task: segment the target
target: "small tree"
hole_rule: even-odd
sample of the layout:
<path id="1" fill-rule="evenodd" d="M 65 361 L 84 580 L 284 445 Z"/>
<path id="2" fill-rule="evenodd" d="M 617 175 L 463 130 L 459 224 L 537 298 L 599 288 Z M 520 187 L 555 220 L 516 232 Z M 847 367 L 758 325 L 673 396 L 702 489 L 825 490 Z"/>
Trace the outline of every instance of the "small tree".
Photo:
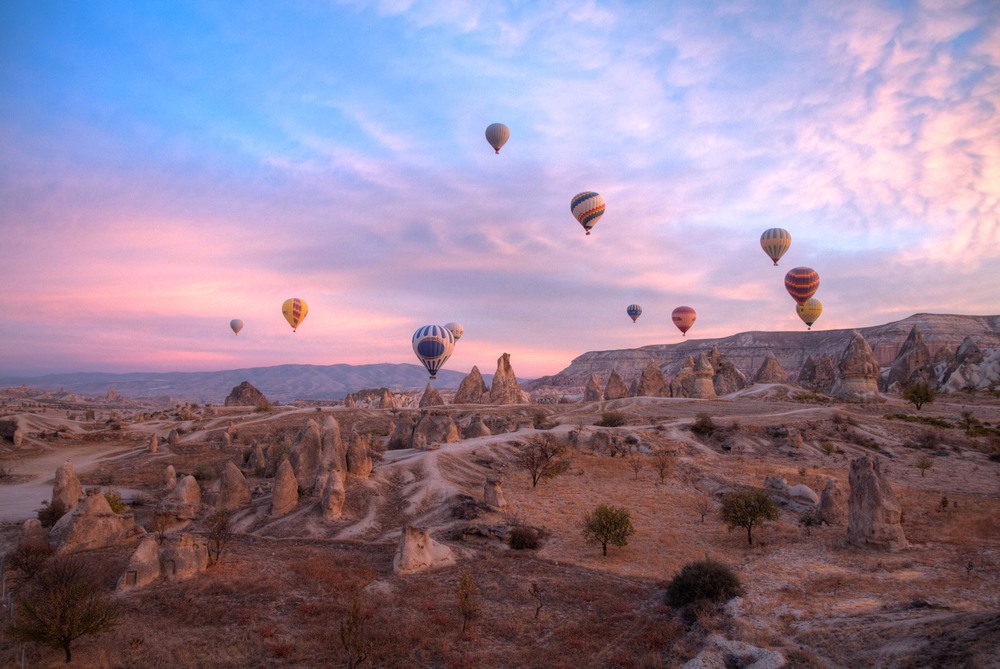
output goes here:
<path id="1" fill-rule="evenodd" d="M 770 495 L 764 489 L 750 488 L 733 492 L 724 497 L 722 509 L 722 517 L 730 530 L 738 526 L 747 530 L 748 545 L 752 545 L 752 529 L 766 520 L 778 520 L 778 509 Z"/>
<path id="2" fill-rule="evenodd" d="M 532 582 L 529 588 L 529 594 L 535 599 L 535 608 L 534 619 L 538 619 L 546 597 L 546 590 L 536 582 Z"/>
<path id="3" fill-rule="evenodd" d="M 347 669 L 353 669 L 366 661 L 371 650 L 371 643 L 366 626 L 367 619 L 362 610 L 359 598 L 356 594 L 353 599 L 351 608 L 346 617 L 340 622 L 340 637 L 342 645 L 348 656 Z"/>
<path id="4" fill-rule="evenodd" d="M 552 478 L 567 471 L 569 467 L 569 461 L 565 459 L 567 447 L 550 434 L 543 434 L 532 438 L 528 443 L 517 455 L 517 461 L 520 468 L 529 472 L 532 480 L 532 487 L 536 487 L 539 480 Z"/>
<path id="5" fill-rule="evenodd" d="M 658 475 L 661 484 L 665 483 L 665 478 L 672 472 L 673 466 L 673 461 L 671 456 L 667 452 L 660 451 L 655 454 L 653 460 L 653 466 Z"/>
<path id="6" fill-rule="evenodd" d="M 921 473 L 921 477 L 925 476 L 927 470 L 931 469 L 933 466 L 933 460 L 929 457 L 923 454 L 916 462 L 915 466 L 919 469 Z"/>
<path id="7" fill-rule="evenodd" d="M 615 546 L 624 547 L 628 542 L 629 537 L 636 533 L 630 519 L 630 513 L 626 508 L 614 507 L 606 504 L 602 504 L 597 506 L 593 512 L 585 516 L 582 525 L 582 533 L 585 540 L 590 544 L 598 544 L 602 546 L 603 555 L 607 556 L 607 547 L 609 543 Z"/>
<path id="8" fill-rule="evenodd" d="M 720 603 L 742 594 L 742 587 L 737 576 L 727 565 L 707 559 L 685 565 L 667 586 L 667 601 L 671 606 L 680 607 L 702 600 Z"/>
<path id="9" fill-rule="evenodd" d="M 71 643 L 85 635 L 96 635 L 110 630 L 118 624 L 122 615 L 122 606 L 101 588 L 99 576 L 89 564 L 77 556 L 54 557 L 29 583 L 24 591 L 15 596 L 14 616 L 9 628 L 12 636 L 23 641 L 35 642 L 62 649 L 67 663 L 71 661 Z"/>
<path id="10" fill-rule="evenodd" d="M 629 468 L 630 467 L 634 474 L 634 480 L 638 480 L 638 476 L 644 467 L 644 464 L 641 456 L 634 456 L 629 458 L 628 459 Z"/>
<path id="11" fill-rule="evenodd" d="M 705 520 L 705 516 L 713 510 L 713 504 L 712 499 L 706 495 L 700 494 L 695 499 L 695 508 L 700 516 L 700 522 L 703 524 Z"/>
<path id="12" fill-rule="evenodd" d="M 463 571 L 460 576 L 459 582 L 456 589 L 456 593 L 458 606 L 463 619 L 463 623 L 461 634 L 464 635 L 470 622 L 478 615 L 479 607 L 475 583 L 471 573 L 468 571 Z"/>
<path id="13" fill-rule="evenodd" d="M 229 513 L 222 509 L 219 509 L 208 518 L 208 537 L 209 567 L 216 564 L 221 560 L 221 555 L 230 536 L 229 525 Z"/>
<path id="14" fill-rule="evenodd" d="M 936 397 L 936 390 L 925 381 L 919 381 L 906 386 L 901 393 L 901 398 L 914 405 L 918 412 L 925 403 L 932 403 Z"/>

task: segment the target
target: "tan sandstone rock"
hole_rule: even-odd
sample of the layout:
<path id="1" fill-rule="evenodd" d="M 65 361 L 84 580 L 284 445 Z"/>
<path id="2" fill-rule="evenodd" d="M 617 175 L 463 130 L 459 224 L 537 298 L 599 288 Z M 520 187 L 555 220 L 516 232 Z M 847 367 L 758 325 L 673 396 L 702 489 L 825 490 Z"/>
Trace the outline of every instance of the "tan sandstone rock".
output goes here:
<path id="1" fill-rule="evenodd" d="M 664 387 L 664 375 L 658 364 L 651 361 L 643 371 L 637 382 L 633 395 L 647 397 L 658 397 L 662 395 Z"/>
<path id="2" fill-rule="evenodd" d="M 770 384 L 775 383 L 787 383 L 789 379 L 787 374 L 781 366 L 777 358 L 773 352 L 769 351 L 764 361 L 758 369 L 753 378 L 754 383 Z"/>
<path id="3" fill-rule="evenodd" d="M 862 456 L 851 460 L 849 473 L 850 493 L 848 504 L 848 523 L 847 536 L 849 543 L 857 546 L 892 551 L 903 549 L 908 545 L 901 526 L 901 508 L 881 468 L 880 459 L 876 457 Z"/>
<path id="4" fill-rule="evenodd" d="M 440 393 L 429 383 L 428 383 L 419 401 L 418 407 L 425 408 L 435 406 L 443 406 L 445 403 Z"/>
<path id="5" fill-rule="evenodd" d="M 55 546 L 60 554 L 119 545 L 125 541 L 135 528 L 134 519 L 130 513 L 120 516 L 113 511 L 100 489 L 91 489 L 74 511 L 65 515 L 56 522 L 49 534 L 49 543 Z"/>
<path id="6" fill-rule="evenodd" d="M 52 493 L 51 504 L 61 503 L 66 511 L 73 510 L 84 496 L 83 487 L 75 473 L 71 462 L 67 461 L 57 468 Z"/>
<path id="7" fill-rule="evenodd" d="M 309 419 L 294 439 L 289 455 L 289 459 L 297 477 L 300 494 L 309 494 L 314 490 L 321 465 L 322 440 L 319 426 L 315 420 Z"/>
<path id="8" fill-rule="evenodd" d="M 453 404 L 480 404 L 486 396 L 487 398 L 489 390 L 480 371 L 477 366 L 473 366 L 470 374 L 465 377 L 460 384 L 453 400 Z"/>
<path id="9" fill-rule="evenodd" d="M 175 486 L 158 505 L 154 514 L 156 521 L 164 525 L 166 529 L 175 529 L 189 524 L 198 514 L 200 510 L 202 499 L 201 489 L 196 479 L 190 474 L 180 479 Z"/>
<path id="10" fill-rule="evenodd" d="M 603 396 L 604 400 L 614 400 L 628 397 L 629 392 L 627 386 L 617 370 L 612 370 L 604 389 Z"/>
<path id="11" fill-rule="evenodd" d="M 599 379 L 596 373 L 593 373 L 584 390 L 583 401 L 586 402 L 590 402 L 603 401 L 604 395 Z"/>
<path id="12" fill-rule="evenodd" d="M 501 405 L 522 404 L 527 404 L 531 402 L 530 397 L 521 390 L 510 362 L 510 353 L 503 353 L 497 361 L 497 368 L 492 381 L 489 398 L 491 404 Z"/>
<path id="13" fill-rule="evenodd" d="M 502 482 L 501 478 L 489 477 L 484 486 L 484 503 L 492 508 L 499 509 L 506 507 L 507 503 L 501 487 Z"/>
<path id="14" fill-rule="evenodd" d="M 298 483 L 291 465 L 286 455 L 282 460 L 278 467 L 272 491 L 272 497 L 270 515 L 274 517 L 281 517 L 294 509 L 298 502 Z"/>
<path id="15" fill-rule="evenodd" d="M 880 369 L 878 361 L 868 343 L 856 329 L 838 364 L 839 377 L 830 394 L 841 399 L 853 402 L 870 403 L 882 401 L 878 388 Z"/>
<path id="16" fill-rule="evenodd" d="M 454 557 L 450 548 L 435 541 L 431 538 L 428 531 L 407 525 L 401 533 L 400 541 L 393 559 L 393 569 L 395 573 L 411 573 L 448 565 L 454 563 Z"/>
<path id="17" fill-rule="evenodd" d="M 221 510 L 228 511 L 244 508 L 249 506 L 251 502 L 251 494 L 249 485 L 241 471 L 232 461 L 228 461 L 225 466 L 219 478 L 219 492 L 215 507 Z"/>

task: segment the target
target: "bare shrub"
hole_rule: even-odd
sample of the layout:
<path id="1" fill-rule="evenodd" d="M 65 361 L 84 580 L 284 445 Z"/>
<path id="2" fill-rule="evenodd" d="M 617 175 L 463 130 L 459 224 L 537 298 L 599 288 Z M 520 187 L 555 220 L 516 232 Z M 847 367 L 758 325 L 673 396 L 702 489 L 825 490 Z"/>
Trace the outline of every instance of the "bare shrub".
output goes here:
<path id="1" fill-rule="evenodd" d="M 529 472 L 532 480 L 532 487 L 536 487 L 539 480 L 552 478 L 567 471 L 569 467 L 569 461 L 564 457 L 568 448 L 550 433 L 533 437 L 517 455 L 517 462 L 520 468 Z"/>

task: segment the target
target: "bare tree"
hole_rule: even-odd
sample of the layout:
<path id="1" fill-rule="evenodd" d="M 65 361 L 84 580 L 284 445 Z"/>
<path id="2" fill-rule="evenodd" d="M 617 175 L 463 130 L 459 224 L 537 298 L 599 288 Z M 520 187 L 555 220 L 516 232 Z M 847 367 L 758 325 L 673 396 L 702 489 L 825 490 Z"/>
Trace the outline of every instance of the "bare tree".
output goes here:
<path id="1" fill-rule="evenodd" d="M 542 434 L 531 439 L 528 443 L 517 455 L 517 461 L 520 468 L 529 472 L 532 480 L 532 487 L 536 487 L 538 482 L 542 479 L 552 478 L 567 471 L 569 467 L 569 462 L 565 457 L 567 448 L 551 434 Z"/>
<path id="2" fill-rule="evenodd" d="M 663 451 L 659 451 L 654 456 L 653 465 L 659 477 L 660 483 L 663 484 L 667 476 L 672 472 L 673 466 L 673 461 L 671 456 L 667 453 Z"/>
<path id="3" fill-rule="evenodd" d="M 699 494 L 696 498 L 694 503 L 696 511 L 700 514 L 700 522 L 703 524 L 705 520 L 705 516 L 713 510 L 713 503 L 711 498 L 703 494 Z"/>
<path id="4" fill-rule="evenodd" d="M 229 525 L 229 513 L 222 509 L 219 509 L 209 517 L 208 521 L 209 561 L 209 566 L 215 565 L 220 561 L 222 553 L 230 536 Z"/>
<path id="5" fill-rule="evenodd" d="M 367 617 L 362 610 L 359 598 L 356 594 L 353 599 L 351 608 L 346 617 L 340 622 L 340 637 L 342 645 L 348 656 L 347 669 L 354 669 L 366 661 L 371 651 L 371 643 L 366 626 Z"/>
<path id="6" fill-rule="evenodd" d="M 479 606 L 476 587 L 472 574 L 468 571 L 463 571 L 460 577 L 456 590 L 457 601 L 459 609 L 463 619 L 463 623 L 461 635 L 464 635 L 470 622 L 479 614 Z"/>
<path id="7" fill-rule="evenodd" d="M 641 456 L 633 456 L 628 458 L 628 463 L 634 474 L 634 480 L 638 480 L 638 476 L 644 467 L 644 463 Z"/>

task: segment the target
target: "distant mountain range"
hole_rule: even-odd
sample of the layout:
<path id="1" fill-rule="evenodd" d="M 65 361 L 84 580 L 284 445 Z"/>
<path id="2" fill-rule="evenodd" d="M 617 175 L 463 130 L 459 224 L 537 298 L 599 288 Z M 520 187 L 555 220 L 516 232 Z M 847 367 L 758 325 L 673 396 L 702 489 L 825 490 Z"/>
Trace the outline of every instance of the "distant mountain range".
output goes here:
<path id="1" fill-rule="evenodd" d="M 0 377 L 0 387 L 27 386 L 43 390 L 59 390 L 85 396 L 105 395 L 112 387 L 119 396 L 130 398 L 175 399 L 205 403 L 221 404 L 234 387 L 248 380 L 271 401 L 285 403 L 297 400 L 335 400 L 362 389 L 386 387 L 394 391 L 421 389 L 428 383 L 428 373 L 422 366 L 411 364 L 382 364 L 363 365 L 336 364 L 327 366 L 296 364 L 208 372 L 132 373 L 75 373 L 53 374 L 35 377 Z M 440 390 L 457 388 L 466 373 L 440 369 L 433 385 Z M 491 383 L 492 375 L 483 375 L 486 382 Z"/>

